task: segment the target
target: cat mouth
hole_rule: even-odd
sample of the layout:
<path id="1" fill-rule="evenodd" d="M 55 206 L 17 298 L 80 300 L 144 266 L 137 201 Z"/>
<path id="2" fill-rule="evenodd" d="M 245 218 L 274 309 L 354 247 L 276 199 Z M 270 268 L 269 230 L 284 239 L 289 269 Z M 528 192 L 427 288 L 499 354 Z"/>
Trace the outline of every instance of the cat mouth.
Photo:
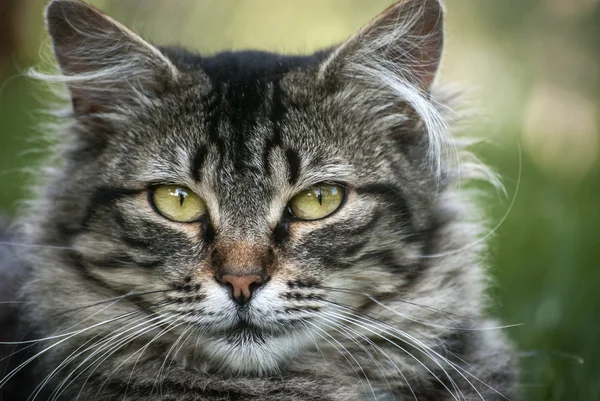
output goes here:
<path id="1" fill-rule="evenodd" d="M 269 339 L 279 334 L 272 330 L 266 329 L 247 322 L 240 322 L 224 333 L 224 339 L 229 342 L 244 342 L 251 341 L 255 343 L 264 344 Z"/>
<path id="2" fill-rule="evenodd" d="M 259 344 L 264 344 L 270 339 L 284 335 L 285 331 L 278 327 L 267 325 L 259 325 L 246 318 L 239 318 L 238 321 L 228 327 L 218 328 L 210 333 L 212 337 L 224 340 L 229 343 L 251 342 Z"/>

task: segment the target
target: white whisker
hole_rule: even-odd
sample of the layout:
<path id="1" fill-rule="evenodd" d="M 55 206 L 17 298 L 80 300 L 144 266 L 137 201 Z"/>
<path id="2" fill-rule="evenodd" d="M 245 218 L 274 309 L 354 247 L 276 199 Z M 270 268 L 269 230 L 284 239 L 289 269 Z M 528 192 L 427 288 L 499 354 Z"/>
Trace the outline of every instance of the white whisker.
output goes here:
<path id="1" fill-rule="evenodd" d="M 184 323 L 176 324 L 184 317 L 180 317 L 173 322 L 168 325 L 168 326 L 158 333 L 139 350 L 130 356 L 121 364 L 116 368 L 118 368 L 136 354 L 139 353 L 139 354 L 131 370 L 126 387 L 124 393 L 123 397 L 125 399 L 129 385 L 136 367 L 139 360 L 147 348 L 155 341 L 173 329 L 178 327 Z M 104 383 L 106 383 L 112 375 L 111 373 L 107 378 Z M 98 391 L 105 385 L 103 382 L 103 384 Z"/>
<path id="2" fill-rule="evenodd" d="M 139 311 L 135 311 L 101 322 L 100 322 L 84 329 L 82 329 L 67 337 L 62 339 L 38 352 L 37 354 L 29 358 L 23 362 L 14 369 L 1 380 L 0 381 L 0 388 L 4 385 L 13 377 L 24 367 L 40 356 L 75 336 L 93 329 L 99 326 L 113 322 L 124 318 L 133 314 L 141 313 Z"/>
<path id="3" fill-rule="evenodd" d="M 106 339 L 101 336 L 105 333 L 108 329 L 108 328 L 90 338 L 82 344 L 64 359 L 61 363 L 57 365 L 55 369 L 47 375 L 43 381 L 38 385 L 32 394 L 29 399 L 33 400 L 50 381 L 54 376 L 75 359 L 92 349 Z M 137 319 L 132 322 L 128 323 L 125 327 L 145 319 L 147 317 L 143 316 L 141 318 Z M 101 337 L 99 341 L 93 342 L 97 337 Z M 91 342 L 93 343 L 90 347 L 86 345 Z"/>
<path id="4" fill-rule="evenodd" d="M 382 328 L 372 323 L 361 321 L 356 318 L 332 312 L 321 312 L 331 316 L 354 324 L 368 331 L 378 337 L 389 343 L 393 346 L 399 349 L 420 365 L 437 381 L 449 392 L 456 401 L 460 400 L 441 379 L 434 372 L 415 356 L 410 352 L 401 346 L 375 330 L 376 329 L 386 332 Z M 433 358 L 421 349 L 421 347 L 415 346 L 415 347 L 429 357 L 444 373 L 453 386 L 460 394 L 462 397 L 462 393 L 450 375 L 445 370 L 441 364 L 437 359 Z M 405 340 L 396 336 L 396 339 L 406 342 Z"/>
<path id="5" fill-rule="evenodd" d="M 169 321 L 173 317 L 168 315 L 168 317 L 144 332 L 143 335 L 160 326 L 167 322 L 167 327 L 163 328 L 160 332 L 155 335 L 151 341 L 146 344 L 143 349 L 145 350 L 153 341 L 161 337 L 165 334 L 178 327 L 186 323 L 185 322 L 181 322 L 182 318 L 178 317 L 174 321 L 170 322 Z M 118 369 L 121 366 L 138 352 L 138 350 L 127 358 L 127 359 L 117 366 L 109 376 L 104 380 L 102 384 L 98 389 L 96 393 L 96 397 L 99 395 L 103 387 L 107 384 L 109 380 L 112 376 Z M 89 380 L 93 372 L 88 375 Z M 122 348 L 122 344 L 118 349 Z M 84 389 L 82 388 L 80 392 Z M 137 359 L 136 362 L 137 365 Z"/>
<path id="6" fill-rule="evenodd" d="M 344 352 L 351 358 L 361 371 L 362 375 L 367 383 L 372 394 L 374 399 L 377 399 L 374 389 L 367 375 L 362 366 L 349 350 L 344 346 L 341 343 L 328 333 L 317 325 L 308 320 L 300 318 L 302 321 L 312 326 L 328 337 L 340 347 L 341 347 Z M 327 341 L 330 345 L 334 345 L 333 344 L 320 335 L 323 339 Z M 335 349 L 343 355 L 343 354 L 338 348 L 334 346 Z M 351 366 L 353 366 L 350 361 L 345 358 Z"/>
<path id="7" fill-rule="evenodd" d="M 163 371 L 166 363 L 172 351 L 177 348 L 178 344 L 186 340 L 182 340 L 189 337 L 185 337 L 189 330 L 190 335 L 195 326 L 191 323 L 187 323 L 188 326 L 183 331 L 173 343 L 167 352 L 156 376 L 155 383 L 162 383 L 160 380 Z M 163 386 L 159 385 L 159 389 L 162 397 L 162 387 Z M 155 385 L 151 391 L 151 395 L 153 394 Z"/>
<path id="8" fill-rule="evenodd" d="M 334 321 L 335 320 L 328 319 L 321 315 L 315 315 L 328 324 L 328 327 L 341 334 L 346 338 L 354 343 L 364 352 L 380 371 L 385 382 L 392 395 L 394 391 L 391 386 L 387 378 L 387 376 L 381 365 L 369 350 L 357 340 L 348 335 L 348 332 L 357 336 L 361 339 L 366 340 L 373 347 L 374 343 L 367 338 L 356 331 L 345 325 Z M 396 364 L 378 347 L 377 347 L 384 357 L 385 357 L 399 370 Z M 393 396 L 394 400 L 395 396 Z"/>
<path id="9" fill-rule="evenodd" d="M 365 316 L 359 316 L 347 311 L 343 308 L 339 308 L 347 314 L 351 314 L 355 317 L 343 317 L 343 319 L 358 320 L 356 323 L 372 327 L 381 331 L 397 339 L 408 343 L 418 348 L 434 361 L 436 362 L 441 369 L 446 370 L 438 363 L 436 358 L 440 358 L 445 363 L 446 363 L 464 379 L 473 389 L 482 400 L 484 400 L 483 396 L 470 380 L 465 375 L 469 376 L 496 393 L 506 399 L 509 399 L 501 393 L 466 370 L 437 352 L 413 336 L 403 331 L 388 325 L 373 320 Z M 397 333 L 402 337 L 398 337 L 387 330 L 393 330 L 391 331 Z M 374 332 L 372 334 L 381 335 Z M 448 376 L 451 381 L 452 379 Z"/>
<path id="10" fill-rule="evenodd" d="M 148 320 L 148 316 L 144 316 L 127 325 L 119 331 L 111 333 L 110 337 L 105 337 L 71 358 L 69 362 L 73 361 L 87 352 L 97 348 L 92 352 L 71 371 L 54 390 L 54 396 L 52 400 L 56 399 L 77 379 L 95 364 L 100 358 L 94 360 L 92 359 L 104 351 L 106 356 L 110 351 L 111 346 L 117 351 L 120 344 L 124 345 L 141 333 L 143 334 L 147 327 L 148 323 L 160 325 L 160 322 L 154 323 L 153 322 L 162 318 L 161 316 L 154 317 Z M 143 325 L 141 329 L 120 339 L 120 337 L 127 333 L 137 329 Z M 94 361 L 78 373 L 79 369 L 87 364 L 90 361 Z M 106 358 L 99 360 L 101 364 Z M 86 380 L 81 387 L 85 386 Z M 99 366 L 99 363 L 92 372 Z M 143 321 L 140 323 L 136 322 Z"/>

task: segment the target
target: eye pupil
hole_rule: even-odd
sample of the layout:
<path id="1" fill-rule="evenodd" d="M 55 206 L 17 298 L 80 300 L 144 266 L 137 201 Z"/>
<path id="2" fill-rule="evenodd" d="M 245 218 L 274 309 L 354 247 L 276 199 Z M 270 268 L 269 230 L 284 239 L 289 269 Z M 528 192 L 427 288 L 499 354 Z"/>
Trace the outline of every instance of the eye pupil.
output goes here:
<path id="1" fill-rule="evenodd" d="M 151 201 L 158 212 L 165 217 L 176 222 L 192 222 L 197 221 L 207 213 L 207 207 L 203 200 L 196 194 L 187 188 L 173 185 L 160 185 L 151 188 Z"/>
<path id="2" fill-rule="evenodd" d="M 322 219 L 328 216 L 337 210 L 341 205 L 343 201 L 345 192 L 343 187 L 339 185 L 322 183 L 309 188 L 301 192 L 292 198 L 288 206 L 288 210 L 292 216 L 299 220 L 309 221 Z"/>

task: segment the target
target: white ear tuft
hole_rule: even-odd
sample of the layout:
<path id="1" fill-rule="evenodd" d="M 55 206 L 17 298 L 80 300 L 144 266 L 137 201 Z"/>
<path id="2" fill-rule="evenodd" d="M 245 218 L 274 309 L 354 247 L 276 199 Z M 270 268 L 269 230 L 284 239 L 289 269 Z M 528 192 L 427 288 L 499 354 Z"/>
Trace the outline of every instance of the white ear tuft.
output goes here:
<path id="1" fill-rule="evenodd" d="M 355 35 L 337 48 L 321 67 L 320 76 L 324 78 L 332 74 L 348 74 L 352 75 L 351 70 L 357 65 L 371 66 L 377 64 L 394 71 L 425 91 L 429 90 L 438 70 L 442 52 L 444 39 L 443 28 L 443 8 L 438 0 L 401 0 L 388 8 L 365 26 Z"/>
<path id="2" fill-rule="evenodd" d="M 387 106 L 378 108 L 379 118 L 390 129 L 398 128 L 406 119 L 406 115 L 398 112 L 402 103 L 410 105 L 419 117 L 429 144 L 429 160 L 438 177 L 442 175 L 442 160 L 447 149 L 454 147 L 447 122 L 431 95 L 431 89 L 439 67 L 444 42 L 443 23 L 444 10 L 439 0 L 401 0 L 390 7 L 361 29 L 357 34 L 341 45 L 324 61 L 319 70 L 319 79 L 328 84 L 334 82 L 334 87 L 356 98 L 373 100 L 378 99 Z"/>

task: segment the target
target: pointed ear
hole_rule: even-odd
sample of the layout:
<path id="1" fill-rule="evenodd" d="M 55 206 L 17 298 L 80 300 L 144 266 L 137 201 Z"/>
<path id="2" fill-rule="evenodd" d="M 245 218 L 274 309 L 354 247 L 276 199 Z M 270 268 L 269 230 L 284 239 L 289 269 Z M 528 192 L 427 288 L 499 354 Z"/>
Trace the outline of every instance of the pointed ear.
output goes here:
<path id="1" fill-rule="evenodd" d="M 46 21 L 48 31 L 51 37 L 55 56 L 70 91 L 76 115 L 85 115 L 114 110 L 115 108 L 140 101 L 140 97 L 152 96 L 161 90 L 166 85 L 177 78 L 178 72 L 175 66 L 156 48 L 102 12 L 80 0 L 54 0 L 46 7 Z"/>
<path id="2" fill-rule="evenodd" d="M 365 26 L 353 37 L 338 47 L 322 65 L 320 71 L 320 77 L 334 79 L 341 76 L 353 77 L 357 72 L 366 68 L 385 69 L 396 73 L 425 92 L 429 91 L 438 70 L 443 47 L 444 36 L 443 31 L 443 8 L 439 0 L 400 0 L 386 10 Z"/>

